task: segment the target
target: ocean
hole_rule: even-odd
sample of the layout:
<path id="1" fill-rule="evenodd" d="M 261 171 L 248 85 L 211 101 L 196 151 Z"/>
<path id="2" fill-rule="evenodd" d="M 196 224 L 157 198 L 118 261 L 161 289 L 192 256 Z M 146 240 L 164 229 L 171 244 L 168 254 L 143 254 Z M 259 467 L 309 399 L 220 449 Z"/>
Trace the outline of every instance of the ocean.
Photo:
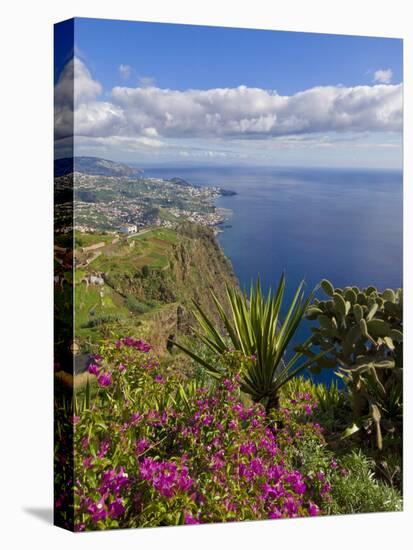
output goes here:
<path id="1" fill-rule="evenodd" d="M 216 206 L 230 210 L 231 214 L 219 237 L 220 244 L 232 263 L 242 288 L 248 287 L 259 275 L 264 288 L 277 285 L 281 272 L 285 271 L 287 282 L 285 301 L 291 298 L 299 282 L 304 278 L 308 292 L 323 278 L 327 278 L 337 287 L 356 285 L 360 287 L 375 286 L 382 290 L 402 286 L 403 212 L 402 202 L 403 182 L 402 172 L 341 169 L 303 169 L 252 167 L 165 167 L 158 169 L 145 170 L 145 175 L 169 178 L 179 176 L 194 184 L 216 186 L 235 191 L 237 195 L 220 197 Z M 310 334 L 309 323 L 304 321 L 297 335 L 296 341 L 302 341 Z M 318 381 L 329 382 L 333 374 L 326 371 L 316 377 Z"/>

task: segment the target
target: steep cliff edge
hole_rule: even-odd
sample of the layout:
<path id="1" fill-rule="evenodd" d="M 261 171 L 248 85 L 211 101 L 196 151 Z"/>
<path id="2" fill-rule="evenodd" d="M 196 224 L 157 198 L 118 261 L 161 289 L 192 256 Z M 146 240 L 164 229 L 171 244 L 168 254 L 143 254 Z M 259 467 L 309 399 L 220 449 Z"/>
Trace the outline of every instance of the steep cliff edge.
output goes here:
<path id="1" fill-rule="evenodd" d="M 208 314 L 219 322 L 211 295 L 211 290 L 225 304 L 225 285 L 239 286 L 231 264 L 224 254 L 211 229 L 193 224 L 186 223 L 178 228 L 179 243 L 174 246 L 169 258 L 169 269 L 160 272 L 160 280 L 159 291 L 175 302 L 166 303 L 155 311 L 147 313 L 143 319 L 141 330 L 146 329 L 144 335 L 153 345 L 159 354 L 166 348 L 168 338 L 191 333 L 191 327 L 194 321 L 192 313 L 193 301 L 199 304 Z"/>
<path id="2" fill-rule="evenodd" d="M 210 290 L 223 300 L 225 296 L 225 284 L 237 287 L 238 283 L 230 262 L 225 256 L 211 228 L 186 222 L 174 230 L 153 229 L 131 239 L 122 239 L 116 244 L 111 243 L 102 249 L 102 254 L 85 267 L 78 271 L 75 298 L 75 307 L 77 322 L 76 332 L 83 349 L 113 333 L 145 338 L 152 343 L 157 353 L 166 352 L 168 337 L 189 333 L 193 320 L 191 312 L 194 300 L 213 317 L 216 313 Z M 102 281 L 101 287 L 88 281 Z"/>

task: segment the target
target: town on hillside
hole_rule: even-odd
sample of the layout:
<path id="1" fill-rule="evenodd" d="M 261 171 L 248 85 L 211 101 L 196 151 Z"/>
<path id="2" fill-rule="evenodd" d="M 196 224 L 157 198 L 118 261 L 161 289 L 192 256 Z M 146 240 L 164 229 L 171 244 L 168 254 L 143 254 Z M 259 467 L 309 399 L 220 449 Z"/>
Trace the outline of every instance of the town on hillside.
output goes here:
<path id="1" fill-rule="evenodd" d="M 228 214 L 227 210 L 215 207 L 215 200 L 220 196 L 234 193 L 215 186 L 208 187 L 192 185 L 181 178 L 166 179 L 138 176 L 98 175 L 75 172 L 71 174 L 62 175 L 55 178 L 55 214 L 57 222 L 56 233 L 66 233 L 74 230 L 83 233 L 105 232 L 109 234 L 131 234 L 146 226 L 173 228 L 184 221 L 188 221 L 205 226 L 211 226 L 215 228 L 224 222 Z"/>

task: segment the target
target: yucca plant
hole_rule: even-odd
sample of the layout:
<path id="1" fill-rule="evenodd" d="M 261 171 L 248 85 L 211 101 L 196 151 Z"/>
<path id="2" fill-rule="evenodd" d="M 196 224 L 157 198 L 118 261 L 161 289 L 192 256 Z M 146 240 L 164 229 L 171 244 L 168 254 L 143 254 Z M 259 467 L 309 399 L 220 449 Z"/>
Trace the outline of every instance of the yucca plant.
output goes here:
<path id="1" fill-rule="evenodd" d="M 195 309 L 194 314 L 201 331 L 194 331 L 199 339 L 215 354 L 222 357 L 231 350 L 236 350 L 247 358 L 254 357 L 253 361 L 246 362 L 246 366 L 241 372 L 241 389 L 257 402 L 261 402 L 266 406 L 267 410 L 278 406 L 278 393 L 281 387 L 300 372 L 306 369 L 326 353 L 326 350 L 304 362 L 300 362 L 303 356 L 302 352 L 296 352 L 290 359 L 286 359 L 287 348 L 299 325 L 308 306 L 314 295 L 314 290 L 306 299 L 303 292 L 304 280 L 299 285 L 283 320 L 280 317 L 285 289 L 285 275 L 282 274 L 275 294 L 270 288 L 267 295 L 263 295 L 259 278 L 255 286 L 252 285 L 248 295 L 226 285 L 226 294 L 230 315 L 227 315 L 225 308 L 213 292 L 211 293 L 218 315 L 227 333 L 222 333 L 214 321 L 210 319 L 198 304 L 194 302 Z M 219 379 L 229 375 L 224 367 L 219 368 L 202 358 L 194 352 L 180 344 L 175 342 L 174 344 L 200 364 L 214 377 Z"/>

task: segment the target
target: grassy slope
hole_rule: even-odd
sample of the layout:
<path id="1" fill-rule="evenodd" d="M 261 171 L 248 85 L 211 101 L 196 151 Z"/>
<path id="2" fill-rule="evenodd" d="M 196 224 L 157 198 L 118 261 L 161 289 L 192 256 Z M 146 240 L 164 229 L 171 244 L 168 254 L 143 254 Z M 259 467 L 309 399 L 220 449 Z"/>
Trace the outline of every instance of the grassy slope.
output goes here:
<path id="1" fill-rule="evenodd" d="M 109 243 L 113 242 L 112 241 L 116 236 L 112 234 L 106 234 L 92 233 L 88 234 L 76 232 L 75 235 L 75 246 L 86 247 L 102 242 Z"/>
<path id="2" fill-rule="evenodd" d="M 86 286 L 82 279 L 92 272 L 102 272 L 107 273 L 112 271 L 121 272 L 132 277 L 142 267 L 147 266 L 153 269 L 161 269 L 168 266 L 167 253 L 172 244 L 177 242 L 177 237 L 173 232 L 163 229 L 157 229 L 126 240 L 124 239 L 112 245 L 113 236 L 100 234 L 83 234 L 78 238 L 79 245 L 86 246 L 103 241 L 108 243 L 101 256 L 92 261 L 87 267 L 75 271 L 75 330 L 82 340 L 95 341 L 102 333 L 102 326 L 114 321 L 119 322 L 124 321 L 133 326 L 136 322 L 136 314 L 128 308 L 126 298 L 117 292 L 107 284 L 102 286 L 92 285 Z"/>
<path id="3" fill-rule="evenodd" d="M 102 253 L 87 266 L 77 269 L 75 275 L 75 331 L 80 342 L 92 344 L 109 335 L 111 330 L 118 334 L 128 334 L 145 337 L 155 342 L 156 347 L 162 347 L 170 333 L 175 333 L 178 320 L 178 307 L 190 308 L 192 299 L 208 302 L 208 288 L 217 287 L 219 292 L 223 291 L 224 282 L 236 282 L 229 265 L 215 243 L 211 231 L 200 229 L 183 232 L 162 228 L 155 228 L 127 239 L 123 238 L 118 242 L 101 249 Z M 104 286 L 88 285 L 82 281 L 89 273 L 104 273 L 105 282 Z M 94 243 L 103 240 L 101 235 L 93 234 Z M 86 344 L 86 350 L 91 348 Z"/>

